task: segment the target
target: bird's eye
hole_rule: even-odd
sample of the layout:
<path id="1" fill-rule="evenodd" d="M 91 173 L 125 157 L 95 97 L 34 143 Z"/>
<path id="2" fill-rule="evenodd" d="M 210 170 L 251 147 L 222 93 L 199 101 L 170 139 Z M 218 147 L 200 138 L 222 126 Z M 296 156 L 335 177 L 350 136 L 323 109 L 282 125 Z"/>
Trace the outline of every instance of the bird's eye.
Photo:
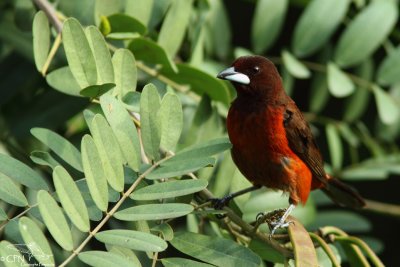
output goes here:
<path id="1" fill-rule="evenodd" d="M 261 69 L 257 66 L 255 66 L 255 68 L 254 66 L 252 70 L 254 74 L 258 73 L 260 70 Z"/>

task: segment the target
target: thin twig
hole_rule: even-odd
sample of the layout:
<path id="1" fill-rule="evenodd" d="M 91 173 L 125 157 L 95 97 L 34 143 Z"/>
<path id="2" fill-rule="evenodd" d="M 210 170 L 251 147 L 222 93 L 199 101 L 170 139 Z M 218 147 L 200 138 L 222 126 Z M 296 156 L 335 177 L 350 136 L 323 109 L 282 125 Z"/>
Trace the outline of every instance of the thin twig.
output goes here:
<path id="1" fill-rule="evenodd" d="M 57 51 L 61 44 L 61 33 L 58 33 L 51 49 L 49 53 L 45 63 L 42 68 L 41 73 L 43 77 L 45 77 L 47 73 L 49 67 Z"/>
<path id="2" fill-rule="evenodd" d="M 152 267 L 155 267 L 158 259 L 158 252 L 155 252 L 153 255 Z"/>
<path id="3" fill-rule="evenodd" d="M 62 24 L 57 15 L 56 11 L 52 5 L 46 0 L 32 0 L 37 7 L 41 10 L 44 11 L 48 18 L 49 18 L 50 22 L 54 27 L 58 33 L 60 33 L 62 29 Z"/>
<path id="4" fill-rule="evenodd" d="M 398 205 L 385 203 L 372 200 L 366 200 L 366 206 L 364 209 L 364 210 L 385 215 L 388 215 L 396 217 L 400 217 L 400 206 Z"/>

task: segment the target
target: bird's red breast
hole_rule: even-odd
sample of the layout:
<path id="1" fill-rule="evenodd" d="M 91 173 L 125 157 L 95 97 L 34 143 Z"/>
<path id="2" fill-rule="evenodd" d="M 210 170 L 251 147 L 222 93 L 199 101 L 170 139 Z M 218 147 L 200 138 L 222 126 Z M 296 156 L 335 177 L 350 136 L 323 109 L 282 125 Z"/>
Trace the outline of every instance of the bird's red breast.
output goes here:
<path id="1" fill-rule="evenodd" d="M 290 149 L 283 122 L 284 106 L 280 105 L 272 106 L 271 105 L 258 107 L 254 104 L 252 109 L 242 109 L 239 101 L 232 105 L 228 114 L 227 123 L 228 134 L 233 145 L 232 156 L 235 163 L 244 175 L 246 177 L 256 185 L 263 185 L 275 189 L 279 189 L 289 193 L 294 204 L 301 202 L 305 204 L 311 189 L 312 175 L 309 169 L 299 157 Z"/>

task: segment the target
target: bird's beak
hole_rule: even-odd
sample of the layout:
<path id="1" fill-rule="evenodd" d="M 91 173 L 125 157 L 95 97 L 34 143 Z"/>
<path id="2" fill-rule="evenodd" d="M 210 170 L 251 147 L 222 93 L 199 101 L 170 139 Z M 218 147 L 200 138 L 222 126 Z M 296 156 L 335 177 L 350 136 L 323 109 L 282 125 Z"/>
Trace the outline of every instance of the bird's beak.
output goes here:
<path id="1" fill-rule="evenodd" d="M 248 76 L 242 73 L 238 72 L 235 71 L 234 67 L 230 67 L 220 72 L 217 76 L 217 78 L 226 80 L 237 83 L 246 85 L 250 84 L 250 80 Z"/>

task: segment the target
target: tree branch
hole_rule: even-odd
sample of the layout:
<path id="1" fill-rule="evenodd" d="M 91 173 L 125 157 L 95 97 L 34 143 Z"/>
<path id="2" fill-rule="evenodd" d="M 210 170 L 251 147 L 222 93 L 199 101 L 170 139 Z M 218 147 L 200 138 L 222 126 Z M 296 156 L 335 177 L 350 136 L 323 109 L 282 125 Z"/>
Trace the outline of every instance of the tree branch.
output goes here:
<path id="1" fill-rule="evenodd" d="M 60 33 L 62 29 L 62 24 L 61 22 L 57 16 L 56 10 L 54 8 L 47 0 L 32 0 L 35 5 L 41 10 L 44 11 L 50 21 L 50 22 L 54 27 L 58 33 Z"/>

